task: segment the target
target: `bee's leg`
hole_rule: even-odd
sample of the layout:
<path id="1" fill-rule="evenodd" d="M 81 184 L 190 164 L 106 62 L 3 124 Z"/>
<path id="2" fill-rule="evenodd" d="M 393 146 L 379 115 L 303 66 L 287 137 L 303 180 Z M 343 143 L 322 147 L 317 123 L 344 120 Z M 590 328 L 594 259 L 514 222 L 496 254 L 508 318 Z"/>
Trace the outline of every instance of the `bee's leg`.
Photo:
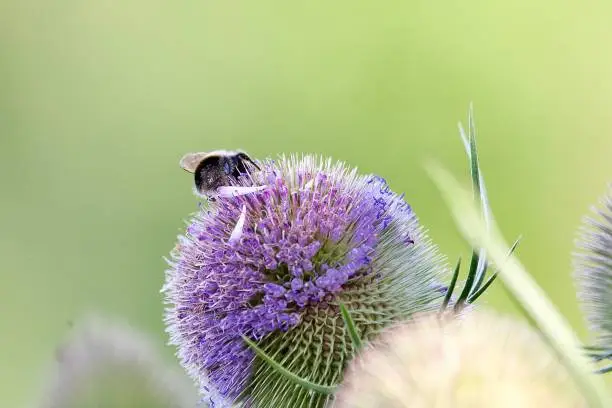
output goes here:
<path id="1" fill-rule="evenodd" d="M 255 161 L 251 159 L 248 155 L 243 153 L 238 153 L 237 158 L 240 162 L 242 168 L 246 170 L 248 169 L 246 164 L 248 163 L 248 164 L 252 165 L 255 169 L 260 170 L 262 170 L 261 169 Z"/>
<path id="2" fill-rule="evenodd" d="M 257 170 L 261 170 L 260 166 L 254 161 L 252 159 L 248 158 L 249 163 L 251 163 Z"/>

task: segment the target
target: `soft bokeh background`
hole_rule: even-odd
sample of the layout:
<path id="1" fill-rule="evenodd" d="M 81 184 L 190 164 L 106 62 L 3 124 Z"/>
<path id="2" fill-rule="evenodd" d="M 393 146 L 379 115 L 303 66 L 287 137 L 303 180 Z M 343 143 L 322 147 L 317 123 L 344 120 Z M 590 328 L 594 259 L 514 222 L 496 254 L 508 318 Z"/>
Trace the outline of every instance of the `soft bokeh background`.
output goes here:
<path id="1" fill-rule="evenodd" d="M 205 0 L 174 2 L 135 0 L 0 0 L 0 257 L 0 406 L 27 406 L 35 401 L 55 346 L 73 321 L 91 310 L 123 315 L 164 342 L 160 288 L 163 281 L 164 261 L 186 216 L 196 209 L 189 176 L 178 169 L 178 158 L 187 151 L 242 147 L 257 158 L 284 152 L 320 152 L 385 176 L 396 191 L 403 191 L 450 260 L 469 252 L 422 165 L 426 158 L 437 158 L 468 182 L 466 160 L 456 129 L 457 120 L 464 120 L 469 102 L 474 101 L 483 166 L 494 211 L 508 239 L 523 235 L 519 256 L 582 335 L 586 334 L 572 287 L 570 258 L 575 230 L 584 211 L 603 194 L 612 174 L 612 52 L 612 3 L 604 1 L 568 2 L 519 0 L 512 2 L 470 1 L 249 1 L 215 2 Z M 484 298 L 491 306 L 513 312 L 499 285 Z"/>

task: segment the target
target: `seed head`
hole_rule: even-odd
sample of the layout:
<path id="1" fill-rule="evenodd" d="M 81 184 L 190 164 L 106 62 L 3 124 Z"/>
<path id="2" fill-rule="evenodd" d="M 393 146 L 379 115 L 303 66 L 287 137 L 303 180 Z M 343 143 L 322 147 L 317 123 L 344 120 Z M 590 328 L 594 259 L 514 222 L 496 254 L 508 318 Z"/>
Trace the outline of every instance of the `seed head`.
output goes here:
<path id="1" fill-rule="evenodd" d="M 306 401 L 314 408 L 327 402 L 327 396 L 313 394 L 287 380 L 255 356 L 242 339 L 242 334 L 254 340 L 273 358 L 295 374 L 319 384 L 334 385 L 340 382 L 345 363 L 354 354 L 338 308 L 338 302 L 344 302 L 351 312 L 362 337 L 370 339 L 390 323 L 408 318 L 416 311 L 431 310 L 441 295 L 438 280 L 446 270 L 446 266 L 421 228 L 413 211 L 402 198 L 391 191 L 383 178 L 362 175 L 342 164 L 310 156 L 292 157 L 262 163 L 261 170 L 238 178 L 233 185 L 220 188 L 218 197 L 194 216 L 173 253 L 164 289 L 168 306 L 166 320 L 172 344 L 176 345 L 181 362 L 204 390 L 212 392 L 217 403 L 242 403 L 257 406 L 299 406 Z"/>
<path id="2" fill-rule="evenodd" d="M 335 406 L 339 408 L 401 407 L 420 408 L 434 407 L 449 408 L 586 407 L 586 403 L 577 391 L 569 376 L 537 334 L 529 326 L 491 313 L 477 310 L 458 318 L 440 320 L 438 315 L 421 317 L 412 322 L 392 328 L 378 339 L 375 344 L 352 362 L 347 370 L 345 381 L 338 392 Z"/>
<path id="3" fill-rule="evenodd" d="M 100 317 L 89 316 L 76 324 L 67 338 L 57 349 L 55 363 L 39 406 L 41 408 L 94 408 L 103 407 L 126 408 L 193 408 L 198 400 L 197 391 L 187 376 L 176 367 L 171 367 L 166 364 L 158 353 L 151 339 L 144 333 L 124 323 Z"/>

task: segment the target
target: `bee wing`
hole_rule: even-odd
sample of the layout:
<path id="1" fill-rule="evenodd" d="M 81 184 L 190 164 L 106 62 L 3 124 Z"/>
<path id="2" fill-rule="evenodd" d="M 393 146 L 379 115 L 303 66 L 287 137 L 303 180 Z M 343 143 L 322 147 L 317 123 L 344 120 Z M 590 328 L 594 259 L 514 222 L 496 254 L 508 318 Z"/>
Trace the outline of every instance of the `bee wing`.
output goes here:
<path id="1" fill-rule="evenodd" d="M 184 155 L 181 159 L 179 163 L 181 168 L 190 173 L 194 173 L 196 169 L 199 164 L 206 156 L 210 155 L 210 152 L 197 152 L 195 153 L 188 153 Z"/>
<path id="2" fill-rule="evenodd" d="M 215 151 L 202 152 L 198 152 L 188 153 L 183 156 L 179 163 L 182 168 L 187 171 L 194 174 L 196 169 L 201 162 L 208 157 L 213 156 L 224 156 L 237 154 L 235 152 L 226 150 L 213 150 Z"/>

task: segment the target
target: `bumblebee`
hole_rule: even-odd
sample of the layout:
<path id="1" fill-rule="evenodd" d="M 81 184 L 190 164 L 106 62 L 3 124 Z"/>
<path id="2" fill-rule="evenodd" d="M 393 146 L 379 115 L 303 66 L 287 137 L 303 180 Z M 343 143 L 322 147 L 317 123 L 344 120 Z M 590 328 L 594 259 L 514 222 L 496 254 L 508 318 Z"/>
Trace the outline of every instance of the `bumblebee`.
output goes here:
<path id="1" fill-rule="evenodd" d="M 231 181 L 236 179 L 242 174 L 248 173 L 254 169 L 259 170 L 260 168 L 255 161 L 248 156 L 245 152 L 240 151 L 236 151 L 216 150 L 218 151 L 191 153 L 184 155 L 180 161 L 180 166 L 185 170 L 194 174 L 194 187 L 197 193 L 208 198 L 212 198 L 216 195 L 216 191 L 219 187 L 231 185 Z"/>

